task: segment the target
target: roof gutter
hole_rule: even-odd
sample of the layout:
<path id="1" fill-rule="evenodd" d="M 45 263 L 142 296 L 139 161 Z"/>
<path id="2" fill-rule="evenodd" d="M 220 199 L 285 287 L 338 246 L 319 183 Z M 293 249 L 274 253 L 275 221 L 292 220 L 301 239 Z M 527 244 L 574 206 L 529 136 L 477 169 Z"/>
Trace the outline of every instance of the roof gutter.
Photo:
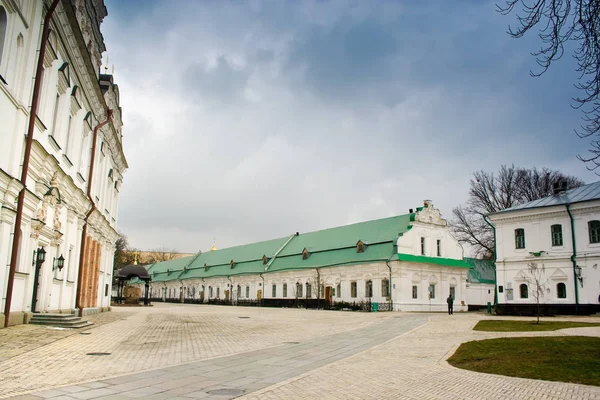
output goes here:
<path id="1" fill-rule="evenodd" d="M 5 315 L 4 327 L 8 327 L 15 274 L 16 274 L 16 265 L 19 253 L 20 247 L 22 216 L 25 198 L 26 186 L 31 150 L 39 100 L 41 81 L 41 77 L 43 73 L 43 62 L 50 31 L 51 18 L 60 0 L 54 0 L 50 6 L 44 18 L 44 22 L 35 78 L 30 112 L 28 129 L 21 175 L 21 182 L 23 186 L 19 193 L 16 214 L 8 280 L 7 285 L 4 315 Z"/>
<path id="2" fill-rule="evenodd" d="M 496 229 L 494 225 L 489 221 L 487 216 L 483 214 L 484 221 L 493 229 L 494 239 L 494 250 L 493 259 L 494 281 L 495 290 L 494 295 L 494 311 L 498 310 L 497 309 L 498 301 L 497 277 L 496 264 L 497 259 L 496 236 Z"/>
<path id="3" fill-rule="evenodd" d="M 576 249 L 576 241 L 574 219 L 570 207 L 570 202 L 566 206 L 567 211 L 570 218 L 571 230 L 573 248 L 573 252 L 571 258 L 573 268 L 573 272 L 575 289 L 575 312 L 577 316 L 578 312 L 579 306 L 579 301 L 577 279 L 578 281 L 576 269 L 577 265 L 576 256 L 577 256 Z"/>
<path id="4" fill-rule="evenodd" d="M 394 255 L 397 253 L 397 245 L 394 245 L 394 250 L 389 257 L 385 262 L 389 270 L 389 283 L 388 292 L 390 300 L 391 307 L 391 311 L 393 311 L 393 307 L 392 288 L 392 269 L 389 263 Z"/>

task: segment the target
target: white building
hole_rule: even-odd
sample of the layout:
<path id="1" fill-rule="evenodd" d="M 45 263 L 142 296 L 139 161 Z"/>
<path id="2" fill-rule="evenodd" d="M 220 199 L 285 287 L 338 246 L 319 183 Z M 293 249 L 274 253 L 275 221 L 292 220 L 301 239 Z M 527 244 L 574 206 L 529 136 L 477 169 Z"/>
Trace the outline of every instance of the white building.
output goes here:
<path id="1" fill-rule="evenodd" d="M 587 313 L 600 311 L 600 273 L 598 266 L 600 262 L 600 181 L 579 188 L 560 192 L 555 195 L 507 209 L 488 216 L 496 230 L 496 259 L 498 294 L 498 312 L 503 313 L 532 313 L 536 302 L 536 286 L 529 267 L 534 266 L 543 272 L 538 280 L 542 289 L 539 300 L 542 305 L 542 312 L 550 314 L 569 313 Z"/>
<path id="2" fill-rule="evenodd" d="M 77 308 L 83 312 L 96 312 L 109 307 L 113 256 L 116 233 L 119 190 L 127 164 L 121 144 L 121 110 L 119 106 L 119 92 L 110 75 L 100 75 L 101 53 L 105 50 L 100 25 L 107 12 L 102 0 L 0 0 L 0 147 L 0 312 L 7 311 L 7 293 L 12 284 L 9 324 L 26 323 L 33 312 L 70 312 Z M 30 123 L 33 130 L 25 190 L 21 179 Z M 48 39 L 42 57 L 42 74 L 37 74 L 38 56 L 44 38 L 45 15 L 50 15 Z M 22 189 L 25 193 L 21 225 L 15 228 L 19 208 L 18 196 Z M 35 82 L 39 82 L 36 116 L 29 115 L 34 103 Z M 13 238 L 17 228 L 20 235 L 18 251 L 13 253 Z M 45 250 L 45 263 L 35 262 Z M 65 266 L 60 270 L 58 260 L 62 256 Z M 9 267 L 13 263 L 14 275 Z"/>
<path id="3" fill-rule="evenodd" d="M 424 206 L 403 215 L 301 234 L 297 233 L 283 238 L 202 253 L 190 257 L 154 264 L 147 267 L 153 281 L 149 284 L 153 300 L 204 302 L 220 301 L 238 303 L 262 300 L 263 304 L 276 306 L 313 305 L 317 302 L 354 304 L 376 301 L 380 306 L 405 311 L 447 311 L 446 299 L 450 293 L 455 297 L 454 307 L 456 311 L 466 311 L 468 307 L 466 300 L 466 282 L 470 265 L 463 260 L 463 249 L 450 234 L 446 222 L 430 201 L 425 201 Z"/>

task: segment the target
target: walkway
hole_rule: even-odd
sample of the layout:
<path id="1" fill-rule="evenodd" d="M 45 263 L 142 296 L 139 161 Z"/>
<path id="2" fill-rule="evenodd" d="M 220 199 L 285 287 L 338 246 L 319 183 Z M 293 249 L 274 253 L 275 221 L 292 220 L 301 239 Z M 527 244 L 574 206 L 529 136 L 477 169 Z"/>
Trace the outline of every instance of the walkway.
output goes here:
<path id="1" fill-rule="evenodd" d="M 484 316 L 480 314 L 457 314 L 453 315 L 386 313 L 373 314 L 318 311 L 196 306 L 163 306 L 142 310 L 124 320 L 91 330 L 92 335 L 75 335 L 10 360 L 12 367 L 4 370 L 7 362 L 0 363 L 0 394 L 9 396 L 43 387 L 53 388 L 16 397 L 22 399 L 127 399 L 136 398 L 161 399 L 226 398 L 255 399 L 501 399 L 600 399 L 600 388 L 566 383 L 541 381 L 482 374 L 453 368 L 445 361 L 461 342 L 504 336 L 532 336 L 540 333 L 517 333 L 503 334 L 471 331 L 472 326 Z M 72 349 L 76 353 L 99 351 L 91 337 L 113 354 L 105 356 L 79 356 L 73 358 L 73 367 L 61 361 L 53 366 L 53 358 Z M 541 333 L 547 335 L 583 334 L 600 337 L 600 327 Z M 33 358 L 38 360 L 29 366 L 33 371 L 21 371 Z M 167 364 L 156 367 L 156 359 Z M 147 370 L 124 376 L 126 372 Z"/>

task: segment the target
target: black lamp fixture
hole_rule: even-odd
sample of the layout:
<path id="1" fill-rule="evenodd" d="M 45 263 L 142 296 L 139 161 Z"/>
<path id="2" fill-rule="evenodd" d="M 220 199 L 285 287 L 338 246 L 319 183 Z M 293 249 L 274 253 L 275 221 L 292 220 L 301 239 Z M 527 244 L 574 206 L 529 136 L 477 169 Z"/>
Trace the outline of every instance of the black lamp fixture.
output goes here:
<path id="1" fill-rule="evenodd" d="M 577 278 L 580 282 L 583 287 L 583 278 L 581 274 L 582 272 L 582 267 L 578 265 L 576 265 L 574 269 L 575 269 L 576 278 Z"/>
<path id="2" fill-rule="evenodd" d="M 65 260 L 62 254 L 58 258 L 54 258 L 53 265 L 53 269 L 54 271 L 57 267 L 58 268 L 60 272 L 64 266 L 64 262 Z"/>
<path id="3" fill-rule="evenodd" d="M 34 251 L 34 256 L 33 258 L 34 260 L 32 265 L 40 266 L 44 263 L 45 259 L 46 252 L 43 247 L 41 247 Z"/>

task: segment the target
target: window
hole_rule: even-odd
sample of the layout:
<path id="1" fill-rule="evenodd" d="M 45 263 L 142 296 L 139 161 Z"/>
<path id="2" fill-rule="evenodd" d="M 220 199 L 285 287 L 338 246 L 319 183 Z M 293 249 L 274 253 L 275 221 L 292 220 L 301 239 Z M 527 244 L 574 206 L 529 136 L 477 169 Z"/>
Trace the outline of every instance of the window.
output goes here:
<path id="1" fill-rule="evenodd" d="M 341 297 L 341 283 L 339 283 L 338 285 L 337 283 L 336 293 L 336 297 Z"/>
<path id="2" fill-rule="evenodd" d="M 357 296 L 357 284 L 354 280 L 352 283 L 351 281 L 351 296 L 352 298 L 356 298 Z"/>
<path id="3" fill-rule="evenodd" d="M 0 63 L 1 65 L 2 59 L 5 39 L 5 35 L 7 27 L 7 15 L 4 8 L 0 5 Z"/>
<path id="4" fill-rule="evenodd" d="M 381 296 L 384 297 L 389 297 L 389 280 L 385 279 L 384 278 L 381 282 Z"/>
<path id="5" fill-rule="evenodd" d="M 301 298 L 303 295 L 303 287 L 301 283 L 297 283 L 296 286 L 296 298 Z"/>
<path id="6" fill-rule="evenodd" d="M 413 299 L 417 299 L 418 297 L 418 287 L 417 285 L 413 285 L 412 288 L 412 297 Z"/>
<path id="7" fill-rule="evenodd" d="M 312 294 L 312 289 L 311 284 L 307 282 L 306 285 L 306 298 L 311 298 Z"/>
<path id="8" fill-rule="evenodd" d="M 57 126 L 58 114 L 60 98 L 58 94 L 57 93 L 55 100 L 53 114 L 52 130 L 51 134 L 55 139 L 59 137 L 58 136 L 56 130 Z"/>
<path id="9" fill-rule="evenodd" d="M 518 249 L 524 249 L 525 247 L 525 236 L 524 229 L 515 229 L 515 248 Z"/>
<path id="10" fill-rule="evenodd" d="M 450 294 L 453 299 L 455 299 L 456 298 L 455 293 L 455 289 L 457 289 L 453 286 L 451 286 L 450 289 Z"/>
<path id="11" fill-rule="evenodd" d="M 561 246 L 563 245 L 562 226 L 563 225 L 557 224 L 551 226 L 551 230 L 552 246 Z"/>
<path id="12" fill-rule="evenodd" d="M 220 289 L 221 288 L 217 287 L 216 292 L 216 297 L 219 298 L 220 296 Z"/>
<path id="13" fill-rule="evenodd" d="M 421 255 L 425 255 L 425 237 L 421 237 Z"/>
<path id="14" fill-rule="evenodd" d="M 286 298 L 287 296 L 287 283 L 284 283 L 283 286 L 283 297 Z"/>
<path id="15" fill-rule="evenodd" d="M 246 286 L 246 291 L 245 289 L 246 293 L 246 296 L 245 296 L 247 299 L 250 298 L 249 293 L 250 293 L 250 289 L 249 286 Z"/>
<path id="16" fill-rule="evenodd" d="M 365 282 L 365 297 L 373 297 L 372 282 L 373 281 L 369 280 Z"/>
<path id="17" fill-rule="evenodd" d="M 209 298 L 212 298 L 213 296 L 213 290 L 212 286 L 209 286 Z"/>
<path id="18" fill-rule="evenodd" d="M 239 285 L 237 285 L 237 297 L 238 299 L 241 298 L 241 292 L 242 294 L 241 286 Z"/>
<path id="19" fill-rule="evenodd" d="M 589 237 L 590 243 L 600 243 L 600 221 L 596 220 L 592 221 L 589 221 L 588 223 Z"/>
<path id="20" fill-rule="evenodd" d="M 435 284 L 431 284 L 430 286 L 429 284 L 429 298 L 431 299 L 435 299 Z"/>
<path id="21" fill-rule="evenodd" d="M 564 299 L 567 297 L 566 294 L 566 287 L 565 283 L 558 283 L 557 286 L 557 297 L 560 299 Z"/>
<path id="22" fill-rule="evenodd" d="M 527 284 L 521 284 L 519 288 L 520 292 L 520 298 L 525 299 L 529 298 L 528 297 L 528 288 Z"/>
<path id="23" fill-rule="evenodd" d="M 276 296 L 276 284 L 273 284 L 272 287 L 272 297 L 275 298 Z"/>
<path id="24" fill-rule="evenodd" d="M 441 241 L 439 238 L 437 241 L 437 256 L 440 257 L 441 257 Z"/>

